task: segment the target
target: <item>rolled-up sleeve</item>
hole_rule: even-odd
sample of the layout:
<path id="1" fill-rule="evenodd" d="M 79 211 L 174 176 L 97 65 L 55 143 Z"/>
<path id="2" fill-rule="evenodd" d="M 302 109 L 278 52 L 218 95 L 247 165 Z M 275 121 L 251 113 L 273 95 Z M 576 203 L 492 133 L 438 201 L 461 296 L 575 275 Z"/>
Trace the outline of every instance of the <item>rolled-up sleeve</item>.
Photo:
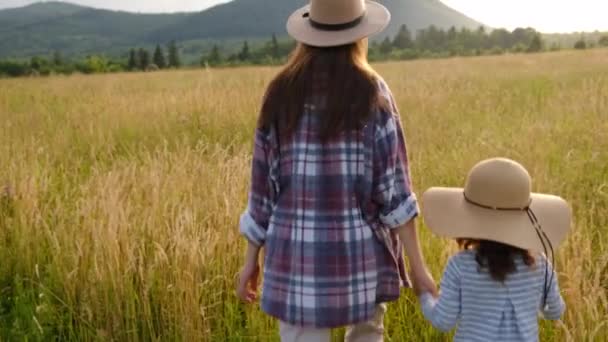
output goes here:
<path id="1" fill-rule="evenodd" d="M 255 136 L 252 164 L 251 185 L 249 195 L 247 208 L 240 218 L 240 232 L 252 243 L 258 246 L 262 246 L 266 239 L 266 234 L 273 209 L 276 190 L 276 182 L 273 175 L 274 164 L 272 148 L 270 142 L 270 134 L 258 129 Z"/>
<path id="2" fill-rule="evenodd" d="M 406 223 L 417 216 L 419 212 L 418 202 L 415 195 L 412 191 L 408 157 L 405 139 L 400 118 L 390 92 L 387 96 L 393 113 L 385 113 L 382 121 L 376 125 L 374 155 L 374 172 L 373 199 L 380 209 L 380 220 L 390 228 L 396 228 Z"/>

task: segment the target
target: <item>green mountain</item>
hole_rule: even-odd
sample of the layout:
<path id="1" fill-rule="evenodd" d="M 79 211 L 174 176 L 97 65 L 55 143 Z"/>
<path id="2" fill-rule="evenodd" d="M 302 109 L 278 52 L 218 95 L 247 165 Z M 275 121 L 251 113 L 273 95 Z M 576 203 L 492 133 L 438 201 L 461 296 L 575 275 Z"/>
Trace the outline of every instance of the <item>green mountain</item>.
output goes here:
<path id="1" fill-rule="evenodd" d="M 15 9 L 0 10 L 0 58 L 13 57 L 23 57 L 40 54 L 48 54 L 52 51 L 59 50 L 65 54 L 76 55 L 95 53 L 119 54 L 134 46 L 150 46 L 176 39 L 187 46 L 189 41 L 194 42 L 217 40 L 267 39 L 274 33 L 280 36 L 285 35 L 285 20 L 293 10 L 305 4 L 307 0 L 236 0 L 196 13 L 164 14 L 141 14 L 95 9 L 59 2 L 46 2 Z M 380 2 L 386 5 L 391 11 L 393 18 L 391 25 L 385 34 L 394 35 L 401 24 L 407 24 L 413 31 L 433 24 L 439 27 L 479 27 L 479 23 L 446 6 L 438 0 L 384 0 Z M 194 44 L 198 49 L 205 44 Z"/>
<path id="2" fill-rule="evenodd" d="M 56 50 L 69 54 L 82 54 L 113 51 L 118 48 L 147 43 L 146 38 L 147 34 L 174 24 L 179 21 L 188 18 L 186 14 L 168 14 L 145 15 L 95 9 L 57 2 L 49 2 L 36 4 L 21 8 L 0 11 L 0 57 L 18 57 L 49 53 Z"/>
<path id="3" fill-rule="evenodd" d="M 72 15 L 77 12 L 86 9 L 83 7 L 66 3 L 53 2 L 55 3 L 40 3 L 36 5 L 13 9 L 9 9 L 0 11 L 0 30 L 15 28 L 26 26 L 63 17 Z"/>
<path id="4" fill-rule="evenodd" d="M 187 40 L 201 38 L 214 38 L 255 37 L 267 37 L 272 33 L 285 34 L 285 20 L 296 8 L 305 5 L 308 1 L 296 0 L 236 0 L 232 2 L 214 7 L 200 13 L 191 15 L 187 19 L 153 34 L 150 38 Z M 438 0 L 379 0 L 391 11 L 393 19 L 385 34 L 394 35 L 402 24 L 406 24 L 413 30 L 425 28 L 432 24 L 445 28 L 452 26 L 461 27 L 478 28 L 479 23 L 448 7 Z"/>

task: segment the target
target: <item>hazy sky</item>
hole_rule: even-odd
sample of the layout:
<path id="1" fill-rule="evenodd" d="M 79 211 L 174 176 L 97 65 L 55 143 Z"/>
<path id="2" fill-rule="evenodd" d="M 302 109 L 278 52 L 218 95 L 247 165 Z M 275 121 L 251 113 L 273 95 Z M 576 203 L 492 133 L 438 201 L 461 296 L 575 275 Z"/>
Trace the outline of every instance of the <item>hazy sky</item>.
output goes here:
<path id="1" fill-rule="evenodd" d="M 87 6 L 102 8 L 115 9 L 136 12 L 167 12 L 190 11 L 197 11 L 222 2 L 226 2 L 229 0 L 61 0 L 63 1 L 75 3 Z M 0 0 L 0 8 L 5 7 L 15 7 L 37 2 L 44 2 L 41 0 Z"/>
<path id="2" fill-rule="evenodd" d="M 596 29 L 608 31 L 608 1 L 604 0 L 449 0 L 440 0 L 452 7 L 492 27 L 505 27 L 510 29 L 520 26 L 530 26 L 544 32 L 591 31 Z M 88 0 L 72 0 L 72 2 L 95 7 L 116 9 L 140 12 L 160 12 L 197 11 L 219 3 L 226 2 L 225 0 Z M 0 0 L 0 8 L 21 6 L 37 1 L 33 0 Z"/>
<path id="3" fill-rule="evenodd" d="M 604 0 L 442 0 L 443 2 L 475 19 L 493 27 L 505 27 L 511 29 L 520 26 L 531 26 L 542 32 L 560 32 L 601 30 L 608 31 L 608 1 Z"/>

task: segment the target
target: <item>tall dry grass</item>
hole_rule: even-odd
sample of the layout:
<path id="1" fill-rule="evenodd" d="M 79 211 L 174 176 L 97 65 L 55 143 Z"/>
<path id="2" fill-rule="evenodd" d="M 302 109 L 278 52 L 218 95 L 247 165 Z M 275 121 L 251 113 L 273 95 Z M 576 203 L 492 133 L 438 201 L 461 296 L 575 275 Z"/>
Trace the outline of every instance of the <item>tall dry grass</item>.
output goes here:
<path id="1" fill-rule="evenodd" d="M 245 69 L 0 80 L 0 336 L 2 340 L 163 341 L 277 341 L 276 325 L 255 307 L 240 306 L 232 291 L 244 244 L 238 233 L 237 221 L 246 201 L 252 135 L 262 91 L 277 69 L 253 68 Z M 415 186 L 420 191 L 432 185 L 461 185 L 469 168 L 483 157 L 509 156 L 524 163 L 533 174 L 535 190 L 560 194 L 572 203 L 575 219 L 573 229 L 558 255 L 559 279 L 569 310 L 560 323 L 543 323 L 542 341 L 608 341 L 608 50 L 584 52 L 391 63 L 377 66 L 395 93 L 404 120 Z M 450 338 L 435 331 L 422 319 L 412 294 L 406 291 L 401 301 L 390 306 L 386 331 L 393 341 L 446 341 Z M 439 278 L 446 259 L 454 250 L 453 244 L 430 235 L 420 222 L 424 251 L 434 274 Z"/>

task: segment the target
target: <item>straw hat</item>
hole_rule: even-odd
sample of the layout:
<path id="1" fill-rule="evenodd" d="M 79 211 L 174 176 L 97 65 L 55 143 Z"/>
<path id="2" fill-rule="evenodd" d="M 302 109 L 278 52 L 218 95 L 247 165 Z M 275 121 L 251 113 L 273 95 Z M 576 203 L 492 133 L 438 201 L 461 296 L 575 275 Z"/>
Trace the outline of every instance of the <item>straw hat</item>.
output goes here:
<path id="1" fill-rule="evenodd" d="M 566 201 L 559 197 L 545 194 L 531 193 L 531 177 L 523 166 L 509 159 L 497 158 L 484 161 L 478 164 L 470 171 L 464 188 L 431 188 L 423 194 L 423 216 L 428 227 L 438 235 L 451 238 L 466 238 L 496 241 L 524 249 L 547 253 L 547 245 L 554 249 L 563 241 L 570 227 L 571 211 Z"/>
<path id="2" fill-rule="evenodd" d="M 290 16 L 287 23 L 287 31 L 295 40 L 311 46 L 326 47 L 346 45 L 380 32 L 386 28 L 390 21 L 391 16 L 389 11 L 382 5 L 374 1 L 356 0 L 311 0 L 309 5 L 299 9 Z"/>

